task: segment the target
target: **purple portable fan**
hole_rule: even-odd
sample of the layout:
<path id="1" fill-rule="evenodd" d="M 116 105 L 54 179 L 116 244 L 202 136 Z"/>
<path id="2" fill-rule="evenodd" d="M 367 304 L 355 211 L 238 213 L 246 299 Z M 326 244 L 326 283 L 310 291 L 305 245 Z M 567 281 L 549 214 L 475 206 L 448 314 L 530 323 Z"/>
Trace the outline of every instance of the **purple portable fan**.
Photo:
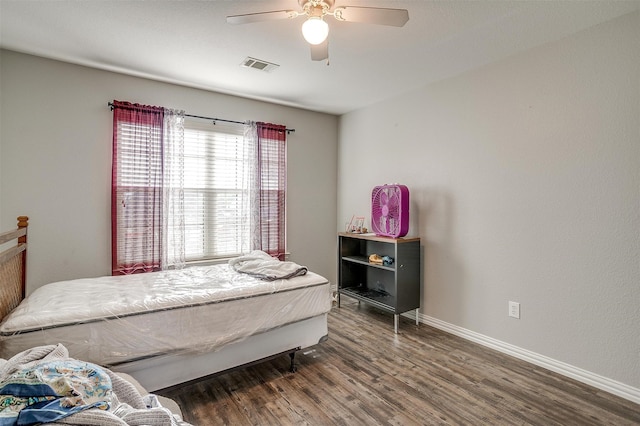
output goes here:
<path id="1" fill-rule="evenodd" d="M 404 185 L 394 184 L 374 187 L 372 193 L 372 210 L 371 226 L 374 233 L 381 236 L 385 236 L 397 238 L 407 235 L 409 224 L 409 193 L 408 188 Z"/>

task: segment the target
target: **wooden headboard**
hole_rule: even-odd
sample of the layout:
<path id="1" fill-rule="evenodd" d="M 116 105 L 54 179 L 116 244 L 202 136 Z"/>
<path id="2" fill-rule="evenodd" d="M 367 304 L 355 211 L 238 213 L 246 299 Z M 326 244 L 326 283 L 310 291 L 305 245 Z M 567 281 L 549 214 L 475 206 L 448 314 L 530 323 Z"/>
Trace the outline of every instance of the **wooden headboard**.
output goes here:
<path id="1" fill-rule="evenodd" d="M 18 305 L 25 296 L 26 290 L 26 258 L 27 238 L 28 216 L 18 216 L 18 229 L 0 233 L 0 245 L 16 240 L 16 244 L 5 250 L 0 253 L 0 319 L 3 318 Z"/>

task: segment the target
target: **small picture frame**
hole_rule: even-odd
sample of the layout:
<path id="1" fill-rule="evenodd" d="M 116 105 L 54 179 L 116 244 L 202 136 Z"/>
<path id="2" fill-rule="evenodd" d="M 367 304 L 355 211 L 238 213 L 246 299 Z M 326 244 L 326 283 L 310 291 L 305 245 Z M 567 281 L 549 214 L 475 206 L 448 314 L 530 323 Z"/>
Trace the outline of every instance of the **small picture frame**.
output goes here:
<path id="1" fill-rule="evenodd" d="M 364 216 L 356 216 L 354 215 L 351 220 L 347 226 L 346 232 L 360 234 L 366 232 L 366 228 L 364 228 L 364 224 L 365 218 Z"/>

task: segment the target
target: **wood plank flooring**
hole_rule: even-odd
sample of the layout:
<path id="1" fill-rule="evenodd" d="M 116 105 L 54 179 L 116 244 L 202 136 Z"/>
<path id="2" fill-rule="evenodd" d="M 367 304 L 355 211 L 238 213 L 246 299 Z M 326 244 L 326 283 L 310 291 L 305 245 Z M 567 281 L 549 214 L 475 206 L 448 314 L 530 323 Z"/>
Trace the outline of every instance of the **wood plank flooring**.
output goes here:
<path id="1" fill-rule="evenodd" d="M 296 356 L 297 373 L 289 373 L 289 357 L 285 355 L 269 361 L 159 393 L 174 399 L 181 406 L 186 421 L 198 426 L 217 425 L 559 425 L 640 425 L 640 406 L 576 381 L 422 324 L 416 326 L 414 321 L 401 317 L 399 335 L 393 333 L 393 316 L 343 297 L 342 308 L 334 308 L 329 315 L 329 340 Z"/>

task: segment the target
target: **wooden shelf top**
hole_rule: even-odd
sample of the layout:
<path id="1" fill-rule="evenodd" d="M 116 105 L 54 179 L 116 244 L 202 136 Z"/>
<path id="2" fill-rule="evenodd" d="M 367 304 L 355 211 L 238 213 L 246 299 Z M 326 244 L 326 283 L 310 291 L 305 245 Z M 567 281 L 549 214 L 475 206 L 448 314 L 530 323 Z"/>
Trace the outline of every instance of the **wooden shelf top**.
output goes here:
<path id="1" fill-rule="evenodd" d="M 370 233 L 366 234 L 362 234 L 343 232 L 338 233 L 339 237 L 340 236 L 358 239 L 391 243 L 406 243 L 411 242 L 420 241 L 420 237 L 414 238 L 396 238 L 380 236 Z"/>

